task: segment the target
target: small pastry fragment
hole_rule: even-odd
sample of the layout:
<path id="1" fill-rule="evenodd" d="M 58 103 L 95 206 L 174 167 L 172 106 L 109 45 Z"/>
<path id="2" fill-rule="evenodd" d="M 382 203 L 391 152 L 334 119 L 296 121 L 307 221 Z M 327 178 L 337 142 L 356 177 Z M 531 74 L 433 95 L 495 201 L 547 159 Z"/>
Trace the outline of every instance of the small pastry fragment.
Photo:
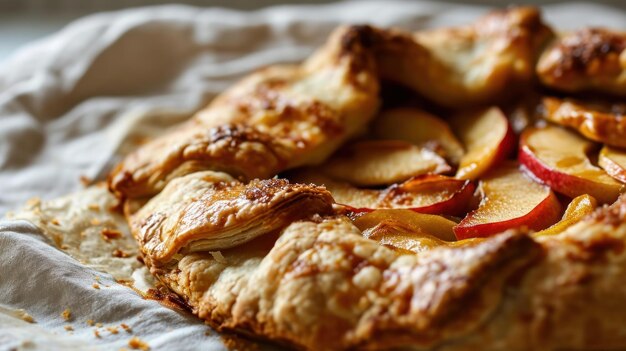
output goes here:
<path id="1" fill-rule="evenodd" d="M 283 179 L 254 180 L 247 184 L 239 182 L 227 174 L 209 171 L 205 171 L 178 178 L 173 181 L 159 194 L 153 198 L 136 213 L 130 215 L 130 226 L 133 234 L 141 245 L 145 260 L 152 261 L 154 265 L 165 264 L 182 254 L 203 251 L 215 251 L 240 245 L 262 235 L 279 231 L 295 220 L 308 218 L 317 214 L 331 214 L 333 200 L 330 194 L 322 187 L 290 183 Z"/>
<path id="2" fill-rule="evenodd" d="M 391 31 L 382 39 L 377 57 L 382 77 L 405 85 L 440 105 L 456 109 L 490 104 L 513 97 L 520 91 L 529 86 L 534 78 L 535 64 L 543 48 L 553 36 L 552 30 L 544 24 L 538 9 L 530 7 L 516 7 L 503 10 L 490 12 L 473 23 L 465 26 L 421 31 L 410 35 Z"/>
<path id="3" fill-rule="evenodd" d="M 543 99 L 543 117 L 549 121 L 567 127 L 573 128 L 588 139 L 617 147 L 626 147 L 626 104 L 622 103 L 602 102 L 588 102 L 571 99 L 563 99 L 552 97 L 547 97 Z"/>
<path id="4" fill-rule="evenodd" d="M 621 32 L 600 28 L 585 28 L 562 36 L 556 41 L 542 54 L 537 66 L 537 74 L 542 83 L 548 87 L 561 91 L 572 93 L 579 92 L 602 92 L 624 97 L 626 93 L 626 32 Z"/>

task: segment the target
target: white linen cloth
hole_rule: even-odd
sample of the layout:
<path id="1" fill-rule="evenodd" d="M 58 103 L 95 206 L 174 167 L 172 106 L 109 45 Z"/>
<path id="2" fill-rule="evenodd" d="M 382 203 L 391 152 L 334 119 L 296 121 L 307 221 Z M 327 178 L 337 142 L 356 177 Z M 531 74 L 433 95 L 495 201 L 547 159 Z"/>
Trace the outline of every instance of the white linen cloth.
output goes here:
<path id="1" fill-rule="evenodd" d="M 347 23 L 370 23 L 382 26 L 396 26 L 411 30 L 470 22 L 488 9 L 483 7 L 424 2 L 382 1 L 352 2 L 314 6 L 282 6 L 249 13 L 221 9 L 180 6 L 163 6 L 97 14 L 74 22 L 58 33 L 25 47 L 0 65 L 0 216 L 34 196 L 50 199 L 81 188 L 80 178 L 101 179 L 122 153 L 144 138 L 161 132 L 167 127 L 185 119 L 237 79 L 258 67 L 279 62 L 295 62 L 303 59 L 322 43 L 335 25 Z M 144 300 L 131 290 L 114 282 L 109 275 L 96 272 L 49 245 L 36 226 L 24 221 L 0 220 L 0 350 L 19 349 L 71 350 L 128 348 L 128 339 L 135 334 L 149 344 L 152 350 L 169 349 L 226 349 L 216 334 L 206 336 L 207 326 L 193 317 L 170 310 L 153 301 Z M 592 25 L 626 30 L 626 14 L 620 10 L 589 4 L 564 4 L 545 7 L 545 20 L 560 30 Z M 94 338 L 93 328 L 84 323 L 72 323 L 73 333 L 63 329 L 67 323 L 59 315 L 60 306 L 70 306 L 75 320 L 93 319 L 109 325 L 130 324 L 134 330 L 132 335 L 123 331 L 100 338 Z M 17 309 L 25 309 L 38 323 L 29 324 L 14 316 Z M 95 290 L 91 286 L 95 274 L 111 288 Z"/>

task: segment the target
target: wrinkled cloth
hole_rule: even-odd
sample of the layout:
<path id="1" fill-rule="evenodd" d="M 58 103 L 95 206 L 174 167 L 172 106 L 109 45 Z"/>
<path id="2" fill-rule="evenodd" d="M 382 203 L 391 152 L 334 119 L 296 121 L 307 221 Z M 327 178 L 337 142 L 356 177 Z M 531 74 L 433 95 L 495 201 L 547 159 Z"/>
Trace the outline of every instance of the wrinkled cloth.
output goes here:
<path id="1" fill-rule="evenodd" d="M 50 199 L 81 189 L 81 179 L 102 180 L 119 157 L 146 139 L 187 118 L 235 81 L 256 68 L 275 63 L 301 61 L 322 43 L 333 28 L 344 23 L 369 23 L 382 26 L 396 26 L 408 30 L 468 23 L 486 11 L 485 7 L 452 5 L 443 3 L 388 1 L 383 0 L 312 6 L 282 6 L 249 13 L 221 9 L 180 6 L 160 6 L 93 15 L 74 22 L 58 33 L 25 47 L 0 65 L 0 216 L 34 196 Z M 208 327 L 190 315 L 165 308 L 156 302 L 143 299 L 131 290 L 115 282 L 110 275 L 97 272 L 55 248 L 33 224 L 18 220 L 0 221 L 0 350 L 17 348 L 54 350 L 127 348 L 130 337 L 136 334 L 153 349 L 225 349 L 222 339 L 214 333 L 207 336 Z M 545 20 L 556 28 L 567 30 L 589 25 L 598 25 L 625 30 L 626 15 L 623 11 L 591 4 L 563 4 L 544 7 Z M 89 318 L 108 326 L 132 325 L 133 335 L 124 331 L 98 338 L 85 322 Z M 37 322 L 32 325 L 15 316 L 24 309 Z M 95 275 L 110 288 L 92 289 Z M 65 308 L 71 308 L 73 319 L 66 322 L 60 315 Z M 74 331 L 64 330 L 69 323 Z"/>

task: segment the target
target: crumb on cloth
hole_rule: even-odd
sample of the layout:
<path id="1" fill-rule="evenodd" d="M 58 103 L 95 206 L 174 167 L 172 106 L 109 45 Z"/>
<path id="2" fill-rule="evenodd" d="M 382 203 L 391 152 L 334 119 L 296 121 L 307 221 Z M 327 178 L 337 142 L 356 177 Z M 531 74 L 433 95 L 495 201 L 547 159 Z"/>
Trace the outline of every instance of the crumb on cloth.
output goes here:
<path id="1" fill-rule="evenodd" d="M 116 249 L 112 252 L 112 256 L 119 258 L 125 258 L 129 257 L 129 254 L 120 249 Z"/>
<path id="2" fill-rule="evenodd" d="M 146 351 L 150 349 L 149 345 L 148 344 L 137 337 L 133 336 L 128 342 L 128 345 L 133 349 L 138 349 L 144 351 Z"/>
<path id="3" fill-rule="evenodd" d="M 109 228 L 104 228 L 101 230 L 101 234 L 104 240 L 108 242 L 114 239 L 118 239 L 122 237 L 124 235 L 120 231 L 115 229 Z"/>
<path id="4" fill-rule="evenodd" d="M 69 308 L 66 308 L 61 314 L 62 318 L 67 321 L 69 321 L 72 317 L 72 316 L 71 312 Z"/>

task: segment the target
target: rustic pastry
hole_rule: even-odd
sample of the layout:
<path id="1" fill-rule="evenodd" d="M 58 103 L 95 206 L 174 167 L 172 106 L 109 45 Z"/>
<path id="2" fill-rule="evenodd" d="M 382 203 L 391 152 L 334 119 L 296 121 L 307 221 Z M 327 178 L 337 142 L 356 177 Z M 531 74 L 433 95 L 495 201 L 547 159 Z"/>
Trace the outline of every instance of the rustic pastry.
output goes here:
<path id="1" fill-rule="evenodd" d="M 543 112 L 545 119 L 558 124 L 575 129 L 587 138 L 613 146 L 622 147 L 626 147 L 626 121 L 623 116 L 626 116 L 626 104 L 622 103 L 599 102 L 588 102 L 571 99 L 562 99 L 554 97 L 547 97 L 543 99 Z"/>
<path id="2" fill-rule="evenodd" d="M 537 73 L 542 83 L 549 87 L 566 92 L 582 92 L 597 91 L 609 93 L 624 97 L 626 93 L 626 33 L 599 28 L 586 28 L 564 35 L 543 53 L 537 66 Z"/>
<path id="3" fill-rule="evenodd" d="M 171 179 L 200 170 L 224 171 L 244 181 L 256 178 L 268 178 L 283 170 L 302 165 L 319 163 L 327 157 L 344 141 L 364 129 L 377 110 L 379 84 L 375 74 L 375 66 L 366 33 L 357 29 L 345 27 L 338 30 L 323 49 L 301 65 L 267 67 L 251 75 L 217 98 L 205 109 L 200 111 L 189 121 L 163 136 L 154 140 L 128 156 L 110 175 L 110 187 L 116 194 L 130 198 L 149 196 L 159 192 Z"/>
<path id="4" fill-rule="evenodd" d="M 626 290 L 621 283 L 626 278 L 625 229 L 626 202 L 622 201 L 613 207 L 604 209 L 558 236 L 535 242 L 524 233 L 509 232 L 468 247 L 439 248 L 416 255 L 403 255 L 362 237 L 359 230 L 345 218 L 329 218 L 319 221 L 296 222 L 286 228 L 271 249 L 263 250 L 263 245 L 254 242 L 221 252 L 219 260 L 208 253 L 187 254 L 170 270 L 152 269 L 157 277 L 187 299 L 197 315 L 218 328 L 240 331 L 311 350 L 331 350 L 355 348 L 384 350 L 399 346 L 420 349 L 438 348 L 445 350 L 609 349 L 626 345 L 626 334 L 621 328 L 626 319 L 621 309 L 626 295 Z"/>
<path id="5" fill-rule="evenodd" d="M 601 127 L 586 128 L 590 106 L 564 99 L 544 98 L 544 121 L 535 121 L 535 115 L 515 127 L 500 107 L 516 96 L 513 106 L 537 105 L 523 99 L 539 94 L 533 82 L 539 78 L 550 86 L 536 62 L 553 34 L 535 8 L 513 8 L 490 14 L 465 27 L 413 33 L 362 26 L 343 27 L 334 32 L 326 45 L 301 65 L 268 67 L 242 80 L 183 125 L 133 152 L 110 174 L 109 187 L 124 206 L 125 215 L 148 268 L 154 276 L 186 301 L 196 315 L 219 330 L 230 330 L 298 349 L 317 350 L 478 350 L 601 350 L 626 348 L 626 287 L 626 197 L 621 179 L 626 179 L 626 155 L 615 149 L 605 150 L 600 167 L 595 161 L 600 146 L 564 128 L 545 124 L 556 123 L 576 128 L 587 138 L 616 146 L 626 135 L 617 112 L 597 112 Z M 367 124 L 381 112 L 379 92 L 382 79 L 391 79 L 414 90 L 419 99 L 438 107 L 426 112 L 410 105 L 389 119 L 384 112 L 374 124 L 385 129 L 372 131 Z M 626 92 L 617 78 L 586 69 L 585 75 L 551 86 L 566 91 L 588 90 L 619 95 Z M 441 107 L 467 110 L 451 119 Z M 599 35 L 593 40 L 605 40 L 612 53 L 613 41 Z M 519 139 L 519 154 L 512 150 Z"/>
<path id="6" fill-rule="evenodd" d="M 149 143 L 127 157 L 111 175 L 110 186 L 115 193 L 132 198 L 152 195 L 160 191 L 170 179 L 199 170 L 225 171 L 243 180 L 269 177 L 285 169 L 320 163 L 344 141 L 363 130 L 378 108 L 379 77 L 396 80 L 443 105 L 458 107 L 464 105 L 492 102 L 502 95 L 505 87 L 521 87 L 532 80 L 534 62 L 544 42 L 551 37 L 551 30 L 542 23 L 538 10 L 531 8 L 519 8 L 490 14 L 471 26 L 413 35 L 366 26 L 345 27 L 337 30 L 326 45 L 301 66 L 274 66 L 263 69 L 244 79 L 187 122 L 170 133 Z"/>

